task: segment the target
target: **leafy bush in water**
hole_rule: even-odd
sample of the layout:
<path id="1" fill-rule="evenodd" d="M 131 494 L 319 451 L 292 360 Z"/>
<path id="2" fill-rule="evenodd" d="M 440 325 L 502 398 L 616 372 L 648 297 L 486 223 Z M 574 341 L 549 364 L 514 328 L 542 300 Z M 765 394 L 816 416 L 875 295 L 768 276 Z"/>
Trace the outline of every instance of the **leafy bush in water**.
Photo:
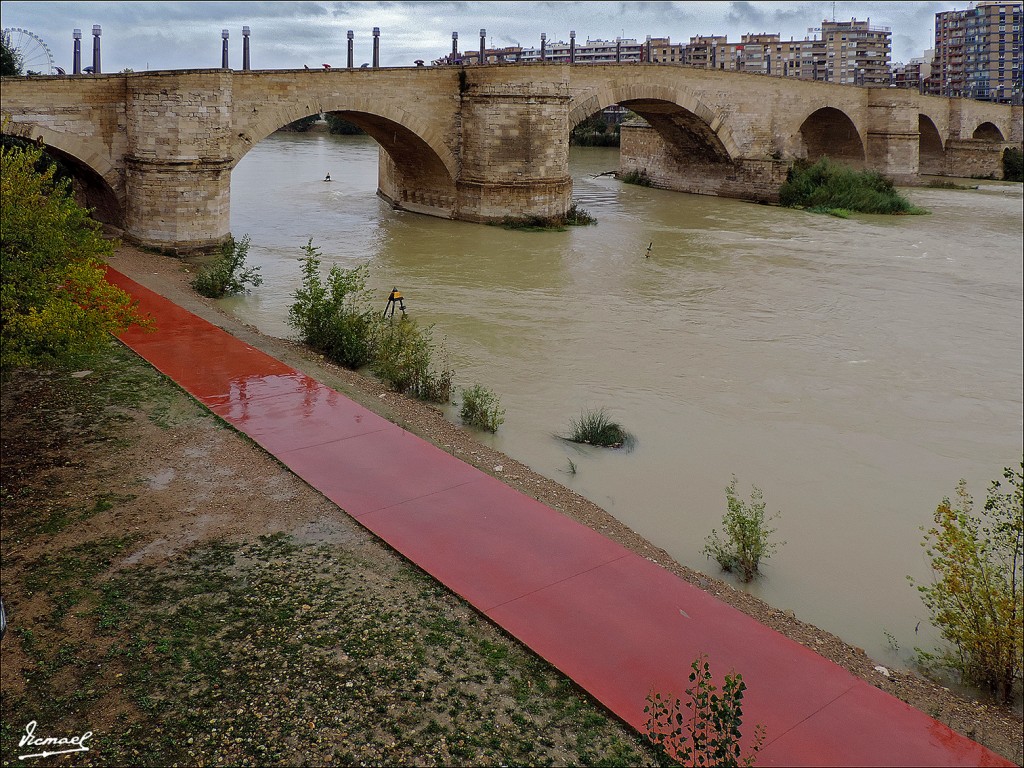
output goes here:
<path id="1" fill-rule="evenodd" d="M 940 503 L 934 514 L 934 526 L 927 530 L 923 545 L 930 560 L 933 576 L 931 584 L 917 586 L 934 624 L 954 649 L 933 654 L 919 651 L 922 661 L 957 671 L 966 682 L 987 690 L 1001 702 L 1012 703 L 1024 669 L 1024 627 L 1022 621 L 1024 598 L 1024 463 L 1022 459 L 1019 471 L 1009 467 L 1002 473 L 1009 487 L 1004 491 L 1000 481 L 993 481 L 989 488 L 983 512 L 976 512 L 963 480 L 957 484 L 955 505 L 947 498 Z"/>
<path id="2" fill-rule="evenodd" d="M 736 496 L 737 479 L 734 475 L 726 489 L 727 511 L 722 520 L 724 538 L 714 528 L 707 538 L 703 551 L 706 555 L 715 559 L 724 570 L 737 573 L 744 582 L 750 582 L 758 572 L 760 559 L 772 556 L 778 545 L 770 540 L 776 529 L 767 527 L 767 521 L 778 517 L 779 513 L 766 517 L 762 491 L 754 485 L 749 504 Z"/>
<path id="3" fill-rule="evenodd" d="M 325 283 L 320 274 L 322 259 L 320 250 L 313 245 L 311 238 L 303 249 L 306 255 L 302 259 L 302 282 L 295 294 L 295 301 L 289 311 L 289 323 L 299 331 L 304 341 L 333 361 L 352 369 L 359 368 L 374 359 L 377 326 L 376 315 L 369 307 L 369 297 L 365 285 L 368 268 L 365 264 L 347 271 L 333 264 Z"/>
<path id="4" fill-rule="evenodd" d="M 375 355 L 370 363 L 370 370 L 391 388 L 430 402 L 446 402 L 451 395 L 453 372 L 445 367 L 438 375 L 432 371 L 432 361 L 435 351 L 430 328 L 423 328 L 414 320 L 404 315 L 399 319 L 381 323 Z"/>
<path id="5" fill-rule="evenodd" d="M 222 244 L 220 253 L 214 261 L 202 267 L 192 282 L 193 288 L 200 294 L 209 298 L 219 298 L 240 293 L 246 290 L 246 285 L 258 286 L 262 284 L 259 267 L 244 267 L 250 244 L 250 240 L 247 234 L 238 242 L 232 237 Z"/>
<path id="6" fill-rule="evenodd" d="M 492 432 L 496 432 L 498 428 L 504 421 L 505 410 L 500 407 L 500 401 L 496 394 L 479 384 L 475 384 L 471 387 L 462 389 L 462 402 L 460 412 L 460 416 L 462 423 Z"/>
<path id="7" fill-rule="evenodd" d="M 872 171 L 859 172 L 824 157 L 812 165 L 802 162 L 795 163 L 779 191 L 780 204 L 784 206 L 805 208 L 817 212 L 830 212 L 838 209 L 865 213 L 888 214 L 919 214 L 927 212 L 914 206 L 896 190 L 891 181 L 880 174 Z"/>

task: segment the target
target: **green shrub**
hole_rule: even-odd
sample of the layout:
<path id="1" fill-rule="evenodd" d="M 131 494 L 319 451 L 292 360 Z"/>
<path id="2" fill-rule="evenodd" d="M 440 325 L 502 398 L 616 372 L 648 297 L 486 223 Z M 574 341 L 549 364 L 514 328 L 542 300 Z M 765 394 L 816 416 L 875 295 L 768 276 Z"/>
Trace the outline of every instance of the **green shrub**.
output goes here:
<path id="1" fill-rule="evenodd" d="M 306 255 L 301 259 L 303 276 L 301 285 L 295 294 L 295 301 L 289 310 L 289 323 L 300 332 L 303 341 L 333 361 L 353 370 L 367 364 L 374 358 L 378 326 L 377 313 L 369 308 L 369 295 L 365 285 L 368 268 L 365 264 L 347 271 L 334 264 L 325 283 L 320 274 L 322 259 L 319 249 L 314 247 L 311 238 L 303 249 Z"/>
<path id="2" fill-rule="evenodd" d="M 1019 148 L 1005 148 L 1003 155 L 1003 178 L 1007 181 L 1024 182 L 1024 152 Z"/>
<path id="3" fill-rule="evenodd" d="M 776 551 L 778 544 L 769 541 L 777 529 L 767 528 L 767 522 L 778 517 L 778 513 L 766 518 L 762 491 L 754 485 L 749 505 L 736 496 L 737 479 L 734 475 L 726 489 L 727 511 L 722 520 L 724 539 L 714 528 L 707 538 L 703 552 L 716 560 L 724 570 L 737 573 L 744 582 L 750 582 L 758 572 L 760 560 L 771 556 Z"/>
<path id="4" fill-rule="evenodd" d="M 621 176 L 620 179 L 624 183 L 648 187 L 654 186 L 645 168 L 640 170 L 631 170 Z"/>
<path id="5" fill-rule="evenodd" d="M 259 267 L 244 267 L 250 244 L 249 236 L 245 235 L 241 240 L 237 241 L 232 237 L 221 245 L 220 254 L 210 263 L 202 267 L 192 282 L 193 288 L 200 294 L 209 298 L 219 298 L 240 293 L 246 290 L 246 285 L 258 286 L 262 284 Z"/>
<path id="6" fill-rule="evenodd" d="M 675 763 L 687 766 L 750 766 L 763 746 L 767 733 L 765 726 L 759 723 L 755 728 L 755 735 L 747 755 L 741 750 L 742 701 L 746 687 L 741 674 L 726 674 L 721 694 L 713 683 L 707 656 L 702 654 L 691 663 L 690 685 L 685 692 L 686 699 L 654 692 L 647 696 L 644 713 L 648 715 L 644 733 L 656 750 Z"/>
<path id="7" fill-rule="evenodd" d="M 399 318 L 380 324 L 375 354 L 370 363 L 370 370 L 392 389 L 426 401 L 440 403 L 447 402 L 451 395 L 453 372 L 445 366 L 439 374 L 432 371 L 432 362 L 436 348 L 432 340 L 430 328 L 423 328 L 414 320 L 404 315 Z"/>
<path id="8" fill-rule="evenodd" d="M 954 648 L 936 653 L 918 652 L 925 665 L 941 666 L 958 672 L 964 681 L 987 690 L 1002 703 L 1012 703 L 1024 669 L 1024 628 L 1022 624 L 1024 597 L 1024 463 L 1022 459 L 1020 472 L 1008 467 L 1002 472 L 1009 488 L 1004 492 L 998 479 L 990 484 L 983 512 L 975 512 L 964 479 L 957 484 L 955 506 L 947 497 L 936 508 L 933 527 L 927 530 L 923 543 L 933 571 L 932 583 L 916 586 L 934 623 Z"/>
<path id="9" fill-rule="evenodd" d="M 460 412 L 460 417 L 463 424 L 483 429 L 494 433 L 504 421 L 505 412 L 500 406 L 500 401 L 496 394 L 479 384 L 474 384 L 473 386 L 462 390 L 462 402 Z"/>
<path id="10" fill-rule="evenodd" d="M 67 363 L 80 354 L 94 351 L 109 340 L 109 333 L 116 333 L 133 324 L 152 325 L 137 312 L 137 301 L 105 280 L 104 260 L 113 251 L 113 244 L 104 238 L 97 223 L 75 201 L 68 180 L 57 181 L 57 165 L 46 161 L 41 147 L 0 146 L 0 358 L 0 369 Z"/>
<path id="11" fill-rule="evenodd" d="M 799 161 L 789 171 L 786 182 L 779 189 L 780 205 L 801 208 L 817 212 L 831 212 L 839 210 L 881 214 L 921 214 L 927 212 L 913 205 L 897 191 L 890 180 L 875 171 L 859 172 L 826 158 L 822 158 L 812 165 Z"/>
<path id="12" fill-rule="evenodd" d="M 565 439 L 578 443 L 617 448 L 634 443 L 634 437 L 619 424 L 611 420 L 604 408 L 595 410 L 584 410 L 578 419 L 572 419 L 570 426 L 570 433 Z"/>

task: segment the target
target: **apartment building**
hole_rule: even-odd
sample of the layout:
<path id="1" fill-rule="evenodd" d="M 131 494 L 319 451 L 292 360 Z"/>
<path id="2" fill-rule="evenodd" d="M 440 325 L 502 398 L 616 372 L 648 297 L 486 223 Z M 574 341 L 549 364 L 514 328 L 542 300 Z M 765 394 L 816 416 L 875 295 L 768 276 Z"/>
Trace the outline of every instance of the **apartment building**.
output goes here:
<path id="1" fill-rule="evenodd" d="M 935 45 L 931 76 L 927 81 L 927 91 L 936 95 L 956 96 L 1009 103 L 1021 103 L 1022 90 L 1022 67 L 1024 63 L 1022 36 L 1022 2 L 1011 3 L 994 0 L 982 0 L 968 9 L 940 12 L 935 15 Z"/>
<path id="2" fill-rule="evenodd" d="M 756 73 L 773 76 L 820 80 L 852 85 L 885 86 L 890 85 L 891 30 L 887 27 L 874 27 L 868 21 L 823 21 L 820 26 L 807 31 L 822 34 L 800 40 L 783 41 L 778 33 L 745 33 L 739 42 L 729 43 L 726 36 L 692 36 L 688 44 L 672 43 L 669 37 L 648 37 L 643 41 L 621 38 L 612 41 L 587 39 L 585 43 L 577 41 L 573 32 L 569 43 L 548 41 L 543 36 L 540 47 L 514 47 L 484 50 L 486 63 L 518 62 L 527 63 L 615 63 L 644 62 Z M 435 65 L 458 64 L 471 65 L 480 63 L 480 51 L 455 53 L 433 61 Z"/>
<path id="3" fill-rule="evenodd" d="M 934 57 L 934 50 L 929 49 L 924 52 L 924 56 L 912 58 L 905 64 L 895 65 L 893 69 L 892 82 L 895 87 L 916 90 L 920 92 L 926 92 L 928 82 L 931 75 L 931 63 Z"/>
<path id="4" fill-rule="evenodd" d="M 851 21 L 823 21 L 820 28 L 821 38 L 825 43 L 826 59 L 826 79 L 833 83 L 846 84 L 889 86 L 891 79 L 891 29 L 887 27 L 875 27 L 870 24 L 870 19 L 862 22 L 852 18 Z"/>
<path id="5" fill-rule="evenodd" d="M 891 30 L 887 27 L 873 27 L 869 21 L 852 20 L 848 22 L 823 21 L 820 27 L 812 28 L 809 32 L 821 33 L 821 37 L 808 37 L 803 40 L 782 40 L 778 33 L 754 33 L 742 35 L 739 42 L 729 43 L 725 36 L 694 36 L 684 48 L 683 63 L 688 66 L 750 72 L 782 77 L 793 77 L 867 86 L 888 86 L 890 82 Z"/>

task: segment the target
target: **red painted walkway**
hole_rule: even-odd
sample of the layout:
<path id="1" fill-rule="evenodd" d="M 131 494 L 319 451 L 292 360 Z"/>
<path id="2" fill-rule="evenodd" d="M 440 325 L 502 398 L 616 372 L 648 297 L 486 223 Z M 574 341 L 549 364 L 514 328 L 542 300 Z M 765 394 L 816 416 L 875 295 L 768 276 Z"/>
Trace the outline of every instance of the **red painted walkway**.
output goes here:
<path id="1" fill-rule="evenodd" d="M 450 455 L 110 269 L 108 279 L 139 299 L 141 309 L 155 317 L 157 332 L 126 331 L 121 340 L 216 413 L 247 435 L 382 539 L 561 670 L 629 724 L 643 729 L 645 697 L 652 689 L 679 694 L 686 688 L 690 662 L 703 651 L 718 676 L 735 669 L 749 686 L 743 706 L 749 738 L 756 722 L 767 725 L 768 740 L 757 761 L 759 765 L 941 766 L 1013 765 L 990 751 L 630 551 Z"/>

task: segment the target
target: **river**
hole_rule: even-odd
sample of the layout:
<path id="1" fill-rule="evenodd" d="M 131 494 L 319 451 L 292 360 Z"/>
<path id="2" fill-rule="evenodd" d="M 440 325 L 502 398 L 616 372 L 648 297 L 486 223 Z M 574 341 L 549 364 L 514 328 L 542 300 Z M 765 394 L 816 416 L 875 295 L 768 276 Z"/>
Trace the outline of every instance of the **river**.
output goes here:
<path id="1" fill-rule="evenodd" d="M 688 566 L 722 577 L 700 550 L 725 511 L 725 487 L 735 474 L 742 499 L 759 486 L 784 545 L 762 565 L 763 577 L 745 587 L 774 606 L 839 635 L 884 664 L 907 666 L 915 645 L 928 647 L 939 640 L 908 577 L 928 579 L 920 527 L 929 524 L 936 505 L 965 477 L 980 507 L 989 482 L 1022 458 L 1024 363 L 1021 185 L 981 182 L 978 190 L 912 189 L 905 193 L 932 215 L 900 217 L 858 215 L 846 220 L 792 210 L 632 186 L 598 174 L 617 168 L 617 149 L 573 148 L 574 199 L 599 222 L 563 232 L 518 232 L 394 211 L 376 196 L 377 145 L 367 137 L 275 133 L 241 160 L 232 175 L 231 231 L 252 237 L 249 263 L 260 266 L 265 283 L 246 296 L 224 300 L 229 310 L 269 335 L 292 337 L 286 315 L 300 277 L 298 257 L 310 237 L 328 264 L 368 264 L 382 310 L 391 287 L 399 287 L 414 318 L 434 325 L 434 336 L 445 342 L 458 386 L 481 383 L 497 392 L 508 415 L 498 433 L 480 439 L 596 502 Z M 638 438 L 630 452 L 577 447 L 556 438 L 583 409 L 603 407 Z"/>

